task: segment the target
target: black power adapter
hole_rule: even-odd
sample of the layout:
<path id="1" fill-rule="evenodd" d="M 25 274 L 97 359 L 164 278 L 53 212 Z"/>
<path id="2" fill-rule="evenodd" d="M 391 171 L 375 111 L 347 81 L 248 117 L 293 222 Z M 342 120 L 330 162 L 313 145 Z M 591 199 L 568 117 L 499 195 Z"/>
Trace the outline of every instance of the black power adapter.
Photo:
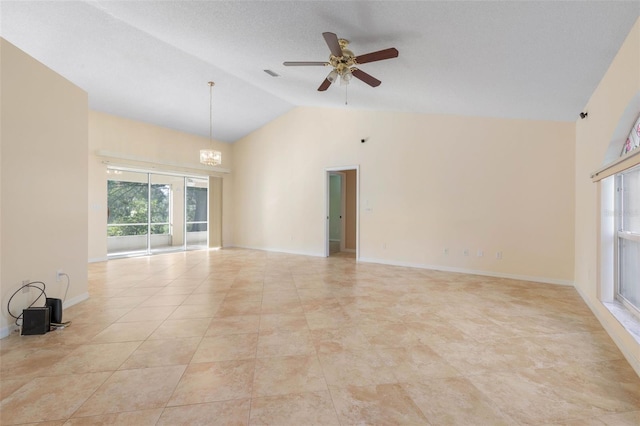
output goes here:
<path id="1" fill-rule="evenodd" d="M 23 319 L 21 335 L 39 335 L 44 334 L 50 331 L 50 311 L 49 307 L 31 307 L 23 310 Z"/>
<path id="2" fill-rule="evenodd" d="M 62 324 L 62 315 L 63 311 L 62 300 L 55 298 L 46 298 L 46 302 L 45 306 L 50 309 L 50 324 Z"/>

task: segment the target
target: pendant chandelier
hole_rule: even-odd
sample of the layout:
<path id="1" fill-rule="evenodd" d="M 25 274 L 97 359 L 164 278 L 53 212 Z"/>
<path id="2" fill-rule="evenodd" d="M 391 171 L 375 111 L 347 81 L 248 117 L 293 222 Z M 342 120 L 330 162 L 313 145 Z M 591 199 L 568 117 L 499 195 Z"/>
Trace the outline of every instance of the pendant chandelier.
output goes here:
<path id="1" fill-rule="evenodd" d="M 222 164 L 222 153 L 213 149 L 212 124 L 212 90 L 215 83 L 213 81 L 209 81 L 208 84 L 210 88 L 210 105 L 209 118 L 210 124 L 209 131 L 210 149 L 200 149 L 200 163 L 209 166 L 216 166 Z"/>

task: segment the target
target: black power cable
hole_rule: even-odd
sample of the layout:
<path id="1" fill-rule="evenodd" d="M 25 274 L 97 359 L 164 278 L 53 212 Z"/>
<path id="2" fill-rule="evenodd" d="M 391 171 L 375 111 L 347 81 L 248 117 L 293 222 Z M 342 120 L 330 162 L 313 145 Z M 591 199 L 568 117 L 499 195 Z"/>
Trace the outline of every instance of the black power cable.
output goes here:
<path id="1" fill-rule="evenodd" d="M 45 282 L 39 281 L 34 281 L 23 285 L 14 292 L 9 299 L 7 303 L 7 311 L 11 317 L 15 318 L 15 322 L 16 326 L 19 326 L 18 321 L 22 318 L 23 314 L 16 316 L 11 312 L 10 308 L 10 304 L 13 298 L 21 291 L 25 288 L 29 288 L 32 287 L 37 289 L 41 292 L 38 296 L 28 307 L 29 308 L 33 307 L 36 302 L 43 296 L 46 298 L 47 297 L 45 292 L 46 286 Z M 35 284 L 41 284 L 42 288 L 37 285 Z"/>

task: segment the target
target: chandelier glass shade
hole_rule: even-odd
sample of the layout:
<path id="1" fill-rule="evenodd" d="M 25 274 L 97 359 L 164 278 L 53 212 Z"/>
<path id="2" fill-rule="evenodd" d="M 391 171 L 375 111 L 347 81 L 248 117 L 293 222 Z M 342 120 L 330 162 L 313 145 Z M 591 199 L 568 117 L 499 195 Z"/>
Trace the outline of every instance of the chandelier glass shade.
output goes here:
<path id="1" fill-rule="evenodd" d="M 216 166 L 222 164 L 222 156 L 221 152 L 211 149 L 200 149 L 200 163 L 210 166 Z"/>

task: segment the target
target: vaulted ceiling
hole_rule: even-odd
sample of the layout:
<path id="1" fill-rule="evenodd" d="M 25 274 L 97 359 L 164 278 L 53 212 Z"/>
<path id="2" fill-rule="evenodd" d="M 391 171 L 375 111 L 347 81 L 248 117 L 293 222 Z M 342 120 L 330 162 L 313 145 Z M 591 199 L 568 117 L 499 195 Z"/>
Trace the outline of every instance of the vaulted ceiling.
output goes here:
<path id="1" fill-rule="evenodd" d="M 213 132 L 216 139 L 232 143 L 297 106 L 308 106 L 568 121 L 574 121 L 596 87 L 640 13 L 640 2 L 636 1 L 410 1 L 82 1 L 60 2 L 2 1 L 0 5 L 0 35 L 88 92 L 90 108 L 207 137 L 209 132 L 209 81 L 213 80 Z M 399 49 L 399 58 L 364 64 L 360 68 L 383 82 L 375 89 L 354 78 L 348 86 L 332 85 L 325 93 L 316 90 L 331 69 L 323 67 L 284 67 L 283 61 L 327 61 L 330 52 L 321 34 L 327 31 L 349 40 L 351 49 L 356 55 L 391 47 Z M 269 76 L 264 70 L 274 71 L 279 77 Z"/>

